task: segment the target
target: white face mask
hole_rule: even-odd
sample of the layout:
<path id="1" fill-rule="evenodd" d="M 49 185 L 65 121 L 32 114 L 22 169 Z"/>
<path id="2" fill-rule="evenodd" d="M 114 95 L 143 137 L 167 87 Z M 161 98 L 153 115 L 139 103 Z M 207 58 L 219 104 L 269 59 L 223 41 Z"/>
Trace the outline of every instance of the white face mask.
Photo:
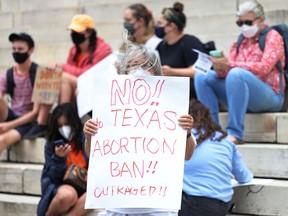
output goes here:
<path id="1" fill-rule="evenodd" d="M 259 27 L 255 24 L 251 26 L 245 24 L 241 26 L 241 31 L 244 36 L 244 37 L 249 38 L 251 38 L 255 36 L 259 29 Z"/>
<path id="2" fill-rule="evenodd" d="M 142 69 L 134 69 L 136 70 L 131 70 L 129 73 L 129 75 L 138 76 L 151 76 L 151 73 Z"/>
<path id="3" fill-rule="evenodd" d="M 71 126 L 67 125 L 63 126 L 58 129 L 59 132 L 65 139 L 70 140 L 72 138 L 71 134 L 72 136 L 72 131 Z"/>

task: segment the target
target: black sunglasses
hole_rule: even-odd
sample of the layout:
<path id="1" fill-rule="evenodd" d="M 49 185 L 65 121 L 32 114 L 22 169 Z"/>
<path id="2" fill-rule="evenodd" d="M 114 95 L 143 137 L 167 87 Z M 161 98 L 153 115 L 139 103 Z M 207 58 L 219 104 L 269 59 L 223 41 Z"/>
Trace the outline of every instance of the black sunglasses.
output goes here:
<path id="1" fill-rule="evenodd" d="M 237 20 L 236 23 L 240 28 L 243 24 L 250 26 L 252 26 L 254 21 L 260 18 L 256 18 L 253 20 L 247 20 L 241 21 L 243 20 Z"/>

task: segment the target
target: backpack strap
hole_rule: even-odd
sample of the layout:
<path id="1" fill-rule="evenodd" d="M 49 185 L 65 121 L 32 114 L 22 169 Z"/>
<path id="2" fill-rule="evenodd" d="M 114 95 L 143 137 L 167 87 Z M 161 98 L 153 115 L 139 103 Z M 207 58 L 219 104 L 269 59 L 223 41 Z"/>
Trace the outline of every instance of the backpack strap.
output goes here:
<path id="1" fill-rule="evenodd" d="M 12 98 L 14 94 L 15 83 L 14 82 L 14 68 L 12 67 L 7 70 L 6 78 L 7 80 L 7 92 L 10 96 Z M 29 70 L 29 75 L 32 87 L 34 87 L 35 80 L 37 68 L 38 65 L 33 62 L 32 63 Z"/>
<path id="2" fill-rule="evenodd" d="M 34 86 L 35 80 L 37 68 L 38 65 L 36 63 L 32 62 L 29 72 L 31 84 L 33 88 Z"/>
<path id="3" fill-rule="evenodd" d="M 243 36 L 241 33 L 238 37 L 236 47 L 236 54 L 238 54 L 240 46 L 243 40 Z"/>
<path id="4" fill-rule="evenodd" d="M 260 48 L 262 52 L 263 52 L 265 48 L 265 44 L 267 35 L 268 34 L 270 30 L 274 29 L 273 26 L 270 26 L 266 28 L 260 33 L 259 38 L 259 42 L 258 40 L 259 46 Z M 283 78 L 282 73 L 283 75 L 284 71 L 281 64 L 280 59 L 278 62 L 277 60 L 276 66 L 277 68 L 280 72 L 280 83 L 281 93 L 284 94 Z M 279 31 L 277 30 L 276 30 L 277 32 Z"/>
<path id="5" fill-rule="evenodd" d="M 7 92 L 10 96 L 12 98 L 13 96 L 15 84 L 14 81 L 14 68 L 12 67 L 8 69 L 6 74 L 7 86 Z"/>

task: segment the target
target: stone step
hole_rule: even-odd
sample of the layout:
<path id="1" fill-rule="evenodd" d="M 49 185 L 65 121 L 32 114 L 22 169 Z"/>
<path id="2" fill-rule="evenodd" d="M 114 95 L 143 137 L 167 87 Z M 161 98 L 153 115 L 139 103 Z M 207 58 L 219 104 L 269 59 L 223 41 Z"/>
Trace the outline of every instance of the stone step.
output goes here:
<path id="1" fill-rule="evenodd" d="M 44 155 L 45 138 L 38 138 L 34 140 L 31 140 L 25 139 L 18 143 L 10 147 L 9 152 L 9 158 L 11 162 L 15 162 L 30 163 L 44 164 L 45 160 Z"/>
<path id="2" fill-rule="evenodd" d="M 288 126 L 288 113 L 284 112 L 280 113 L 250 113 L 246 114 L 245 119 L 245 125 L 244 129 L 245 135 L 244 140 L 248 143 L 259 143 L 263 142 L 272 143 L 280 143 L 287 144 L 288 142 L 287 130 Z M 227 111 L 219 114 L 219 119 L 221 126 L 225 129 L 227 122 L 228 116 Z"/>
<path id="3" fill-rule="evenodd" d="M 6 148 L 0 155 L 0 161 L 8 161 L 8 151 Z"/>
<path id="4" fill-rule="evenodd" d="M 276 180 L 271 179 L 271 181 L 266 179 L 263 183 L 254 184 L 250 185 L 240 186 L 234 188 L 234 195 L 232 201 L 234 208 L 232 209 L 232 213 L 227 214 L 227 216 L 238 215 L 253 215 L 272 216 L 270 215 L 284 216 L 288 215 L 288 210 L 286 205 L 286 201 L 288 197 L 288 181 L 284 181 Z M 11 194 L 6 194 L 0 193 L 0 212 L 5 212 L 5 216 L 27 215 L 31 216 L 36 215 L 36 210 L 40 197 L 38 196 L 19 195 Z M 99 212 L 101 210 L 95 210 L 88 215 L 93 216 L 100 215 Z"/>
<path id="5" fill-rule="evenodd" d="M 244 161 L 248 168 L 253 172 L 254 176 L 258 177 L 277 178 L 281 178 L 288 179 L 288 145 L 266 144 L 247 144 L 243 145 L 239 145 L 237 146 L 242 155 Z"/>
<path id="6" fill-rule="evenodd" d="M 13 163 L 7 162 L 0 162 L 0 192 L 5 193 L 5 192 L 9 193 L 26 194 L 37 195 L 41 195 L 41 181 L 40 183 L 43 166 L 44 165 L 36 164 Z"/>
<path id="7" fill-rule="evenodd" d="M 288 143 L 288 137 L 286 131 L 288 127 L 288 113 L 273 113 L 251 114 L 247 114 L 245 120 L 245 141 L 247 144 L 251 144 L 255 143 L 255 145 L 247 145 L 239 146 L 240 150 L 242 150 L 245 157 L 247 161 L 250 159 L 255 158 L 250 155 L 246 157 L 245 155 L 249 153 L 254 154 L 258 153 L 258 147 L 262 151 L 267 151 L 269 157 L 270 159 L 271 154 L 269 154 L 267 148 L 271 149 L 276 154 L 275 157 L 277 159 L 277 154 L 283 154 L 280 152 L 285 152 L 288 145 L 283 145 Z M 44 152 L 45 138 L 39 138 L 35 140 L 27 140 L 25 139 L 18 143 L 14 145 L 10 148 L 8 153 L 4 151 L 0 156 L 0 161 L 7 161 L 8 159 L 12 162 L 33 163 L 42 164 L 44 163 Z M 220 113 L 219 119 L 222 126 L 225 126 L 227 121 L 227 113 Z M 256 157 L 264 161 L 269 158 L 263 157 L 260 155 Z M 286 157 L 282 157 L 281 160 L 286 160 Z M 251 161 L 251 165 L 253 165 L 255 161 Z M 274 177 L 280 177 L 278 174 Z M 273 177 L 273 175 L 269 175 L 268 177 Z M 261 176 L 264 174 L 260 172 Z M 284 177 L 288 175 L 287 172 Z"/>
<path id="8" fill-rule="evenodd" d="M 274 180 L 270 182 L 259 184 L 251 185 L 236 187 L 234 189 L 235 193 L 233 197 L 232 203 L 234 204 L 233 213 L 244 214 L 271 216 L 287 216 L 288 214 L 287 202 L 288 196 L 288 181 Z"/>
<path id="9" fill-rule="evenodd" d="M 17 195 L 13 194 L 6 194 L 0 193 L 0 211 L 2 216 L 36 216 L 37 207 L 40 199 L 40 197 L 38 196 Z M 99 212 L 103 210 L 94 210 L 87 214 L 87 216 L 100 216 Z"/>

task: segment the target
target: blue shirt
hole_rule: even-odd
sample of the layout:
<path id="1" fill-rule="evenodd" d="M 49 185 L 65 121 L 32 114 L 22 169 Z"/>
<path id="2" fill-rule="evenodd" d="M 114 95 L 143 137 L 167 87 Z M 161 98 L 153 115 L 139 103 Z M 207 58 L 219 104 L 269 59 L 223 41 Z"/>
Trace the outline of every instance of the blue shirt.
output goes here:
<path id="1" fill-rule="evenodd" d="M 232 175 L 240 183 L 245 183 L 251 181 L 253 177 L 251 171 L 247 169 L 239 152 L 234 143 L 225 137 L 220 141 L 212 141 L 211 138 L 207 139 L 197 146 L 190 160 L 185 161 L 184 169 L 183 190 L 186 194 L 193 196 L 200 196 L 218 199 L 227 202 L 232 199 L 233 189 L 231 182 Z M 222 135 L 218 131 L 214 138 Z M 198 137 L 194 134 L 196 138 Z"/>

